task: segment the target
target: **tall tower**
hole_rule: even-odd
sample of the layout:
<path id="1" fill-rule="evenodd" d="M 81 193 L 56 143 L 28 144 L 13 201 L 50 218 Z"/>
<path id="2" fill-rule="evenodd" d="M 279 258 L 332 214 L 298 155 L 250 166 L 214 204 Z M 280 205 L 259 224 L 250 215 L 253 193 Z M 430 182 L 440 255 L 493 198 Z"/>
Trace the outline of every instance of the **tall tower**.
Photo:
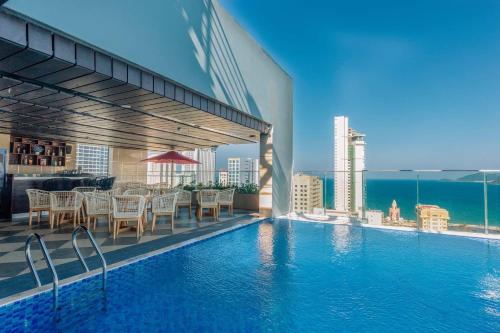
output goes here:
<path id="1" fill-rule="evenodd" d="M 353 153 L 349 156 L 351 167 L 351 171 L 350 175 L 351 181 L 351 197 L 350 208 L 351 212 L 355 212 L 360 217 L 362 218 L 364 201 L 364 179 L 363 181 L 365 166 L 365 135 L 357 132 L 354 130 L 350 129 L 350 146 L 353 147 L 349 150 Z"/>
<path id="2" fill-rule="evenodd" d="M 351 213 L 355 213 L 359 216 L 362 216 L 364 199 L 363 172 L 365 168 L 365 135 L 348 127 L 348 118 L 344 116 L 339 116 L 334 118 L 334 205 L 336 210 Z"/>
<path id="3" fill-rule="evenodd" d="M 348 122 L 348 118 L 344 116 L 334 117 L 334 204 L 335 210 L 349 212 L 350 192 L 350 179 L 349 174 L 350 170 L 349 159 L 349 140 L 348 136 L 349 132 Z"/>

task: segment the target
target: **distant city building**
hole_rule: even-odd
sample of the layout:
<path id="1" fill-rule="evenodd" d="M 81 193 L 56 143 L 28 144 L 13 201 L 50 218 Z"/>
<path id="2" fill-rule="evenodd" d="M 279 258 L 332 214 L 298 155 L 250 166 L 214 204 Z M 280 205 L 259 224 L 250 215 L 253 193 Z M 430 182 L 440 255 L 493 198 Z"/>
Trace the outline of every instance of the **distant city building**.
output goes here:
<path id="1" fill-rule="evenodd" d="M 228 158 L 228 185 L 231 186 L 239 186 L 240 184 L 240 165 L 241 163 L 240 158 Z"/>
<path id="2" fill-rule="evenodd" d="M 373 225 L 382 225 L 384 217 L 384 213 L 382 211 L 378 210 L 368 210 L 366 213 L 366 217 L 368 224 Z"/>
<path id="3" fill-rule="evenodd" d="M 247 158 L 242 159 L 241 175 L 240 179 L 242 184 L 258 184 L 259 159 Z"/>
<path id="4" fill-rule="evenodd" d="M 435 205 L 417 205 L 416 207 L 417 225 L 419 229 L 427 231 L 444 231 L 448 230 L 448 222 L 450 218 L 447 210 Z"/>
<path id="5" fill-rule="evenodd" d="M 300 174 L 296 174 L 293 178 L 293 204 L 294 212 L 301 213 L 312 213 L 315 208 L 324 208 L 323 195 L 323 182 L 319 177 L 315 176 Z"/>
<path id="6" fill-rule="evenodd" d="M 214 148 L 206 148 L 202 149 L 194 149 L 198 153 L 194 159 L 201 163 L 195 166 L 199 167 L 198 168 L 197 173 L 197 183 L 200 183 L 206 185 L 215 183 L 216 169 L 216 152 Z"/>
<path id="7" fill-rule="evenodd" d="M 188 184 L 194 182 L 197 184 L 201 184 L 206 185 L 215 183 L 215 177 L 216 173 L 215 169 L 216 155 L 215 149 L 211 148 L 197 148 L 191 151 L 182 151 L 183 155 L 199 162 L 201 164 L 195 164 L 191 165 L 189 164 L 180 166 L 180 172 L 177 173 L 178 182 L 182 182 L 184 184 Z"/>
<path id="8" fill-rule="evenodd" d="M 218 176 L 218 183 L 223 186 L 228 186 L 228 171 L 226 170 L 220 170 Z"/>
<path id="9" fill-rule="evenodd" d="M 233 186 L 238 186 L 242 184 L 258 184 L 259 161 L 258 159 L 246 158 L 232 157 L 234 158 L 228 158 L 228 185 Z"/>
<path id="10" fill-rule="evenodd" d="M 84 173 L 88 173 L 92 174 L 96 176 L 107 176 L 109 167 L 109 147 L 101 145 L 77 144 L 76 149 L 76 165 L 77 169 Z"/>
<path id="11" fill-rule="evenodd" d="M 365 135 L 356 131 L 348 127 L 348 117 L 342 116 L 338 116 L 334 118 L 334 205 L 336 210 L 354 213 L 361 217 L 363 213 L 364 196 L 363 175 L 363 171 L 365 168 Z"/>

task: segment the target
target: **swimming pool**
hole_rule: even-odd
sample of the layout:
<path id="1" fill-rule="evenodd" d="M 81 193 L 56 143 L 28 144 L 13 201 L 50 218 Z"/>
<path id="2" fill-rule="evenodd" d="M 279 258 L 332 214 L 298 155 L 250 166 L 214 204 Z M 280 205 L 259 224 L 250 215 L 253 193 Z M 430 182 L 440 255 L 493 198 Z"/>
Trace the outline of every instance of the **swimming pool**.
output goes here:
<path id="1" fill-rule="evenodd" d="M 407 332 L 500 332 L 500 242 L 431 234 L 381 230 L 350 226 L 276 220 L 266 221 L 110 271 L 106 298 L 99 290 L 101 279 L 97 276 L 62 287 L 60 297 L 60 320 L 56 327 L 52 322 L 52 293 L 45 293 L 0 308 L 0 331 L 125 332 L 262 332 L 266 331 L 289 332 Z"/>

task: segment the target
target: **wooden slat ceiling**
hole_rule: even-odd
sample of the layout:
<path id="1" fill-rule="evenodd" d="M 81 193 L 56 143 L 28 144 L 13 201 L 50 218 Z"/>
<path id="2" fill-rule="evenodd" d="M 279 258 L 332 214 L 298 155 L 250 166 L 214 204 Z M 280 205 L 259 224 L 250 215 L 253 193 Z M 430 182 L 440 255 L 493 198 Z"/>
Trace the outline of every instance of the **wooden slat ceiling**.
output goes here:
<path id="1" fill-rule="evenodd" d="M 0 11 L 0 132 L 89 143 L 104 144 L 116 147 L 157 150 L 184 150 L 202 147 L 258 142 L 260 133 L 268 133 L 271 126 L 263 121 L 173 82 L 165 78 L 134 65 L 9 14 Z"/>

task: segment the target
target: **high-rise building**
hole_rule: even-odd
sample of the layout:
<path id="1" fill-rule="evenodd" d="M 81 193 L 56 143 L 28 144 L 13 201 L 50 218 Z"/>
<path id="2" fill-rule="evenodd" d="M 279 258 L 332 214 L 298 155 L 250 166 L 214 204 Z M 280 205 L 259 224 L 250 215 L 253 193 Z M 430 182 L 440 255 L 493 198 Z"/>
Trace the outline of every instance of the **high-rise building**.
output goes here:
<path id="1" fill-rule="evenodd" d="M 249 158 L 246 158 L 242 159 L 242 164 L 240 172 L 241 172 L 241 175 L 240 179 L 242 184 L 257 184 L 258 182 L 258 174 L 259 160 L 257 159 Z"/>
<path id="2" fill-rule="evenodd" d="M 258 184 L 259 174 L 259 160 L 251 158 L 236 158 L 228 158 L 228 185 L 233 186 L 238 186 L 242 184 Z"/>
<path id="3" fill-rule="evenodd" d="M 228 158 L 228 185 L 231 186 L 239 186 L 240 184 L 240 158 Z"/>
<path id="4" fill-rule="evenodd" d="M 196 166 L 198 167 L 197 174 L 197 183 L 200 183 L 206 185 L 215 183 L 216 169 L 216 153 L 215 149 L 211 148 L 207 148 L 203 149 L 196 149 L 197 155 L 194 159 L 201 163 Z"/>
<path id="5" fill-rule="evenodd" d="M 96 176 L 107 176 L 109 167 L 109 147 L 101 145 L 77 144 L 76 151 L 76 165 L 79 170 L 84 173 L 88 173 L 92 174 Z"/>
<path id="6" fill-rule="evenodd" d="M 365 135 L 356 131 L 348 126 L 348 117 L 342 116 L 338 116 L 334 118 L 334 205 L 336 210 L 346 212 L 355 213 L 361 217 L 363 213 L 364 192 L 363 177 L 363 171 L 365 168 Z"/>
<path id="7" fill-rule="evenodd" d="M 218 183 L 223 186 L 228 186 L 228 171 L 226 170 L 220 170 L 218 176 Z"/>
<path id="8" fill-rule="evenodd" d="M 294 212 L 303 213 L 312 213 L 314 208 L 324 208 L 323 193 L 323 182 L 319 177 L 315 176 L 300 174 L 293 175 L 293 208 Z"/>
<path id="9" fill-rule="evenodd" d="M 197 184 L 201 184 L 206 185 L 215 183 L 215 165 L 216 153 L 214 148 L 197 148 L 191 151 L 182 151 L 183 155 L 199 162 L 199 164 L 189 164 L 181 165 L 180 170 L 177 174 L 178 181 L 187 184 L 194 181 Z"/>

